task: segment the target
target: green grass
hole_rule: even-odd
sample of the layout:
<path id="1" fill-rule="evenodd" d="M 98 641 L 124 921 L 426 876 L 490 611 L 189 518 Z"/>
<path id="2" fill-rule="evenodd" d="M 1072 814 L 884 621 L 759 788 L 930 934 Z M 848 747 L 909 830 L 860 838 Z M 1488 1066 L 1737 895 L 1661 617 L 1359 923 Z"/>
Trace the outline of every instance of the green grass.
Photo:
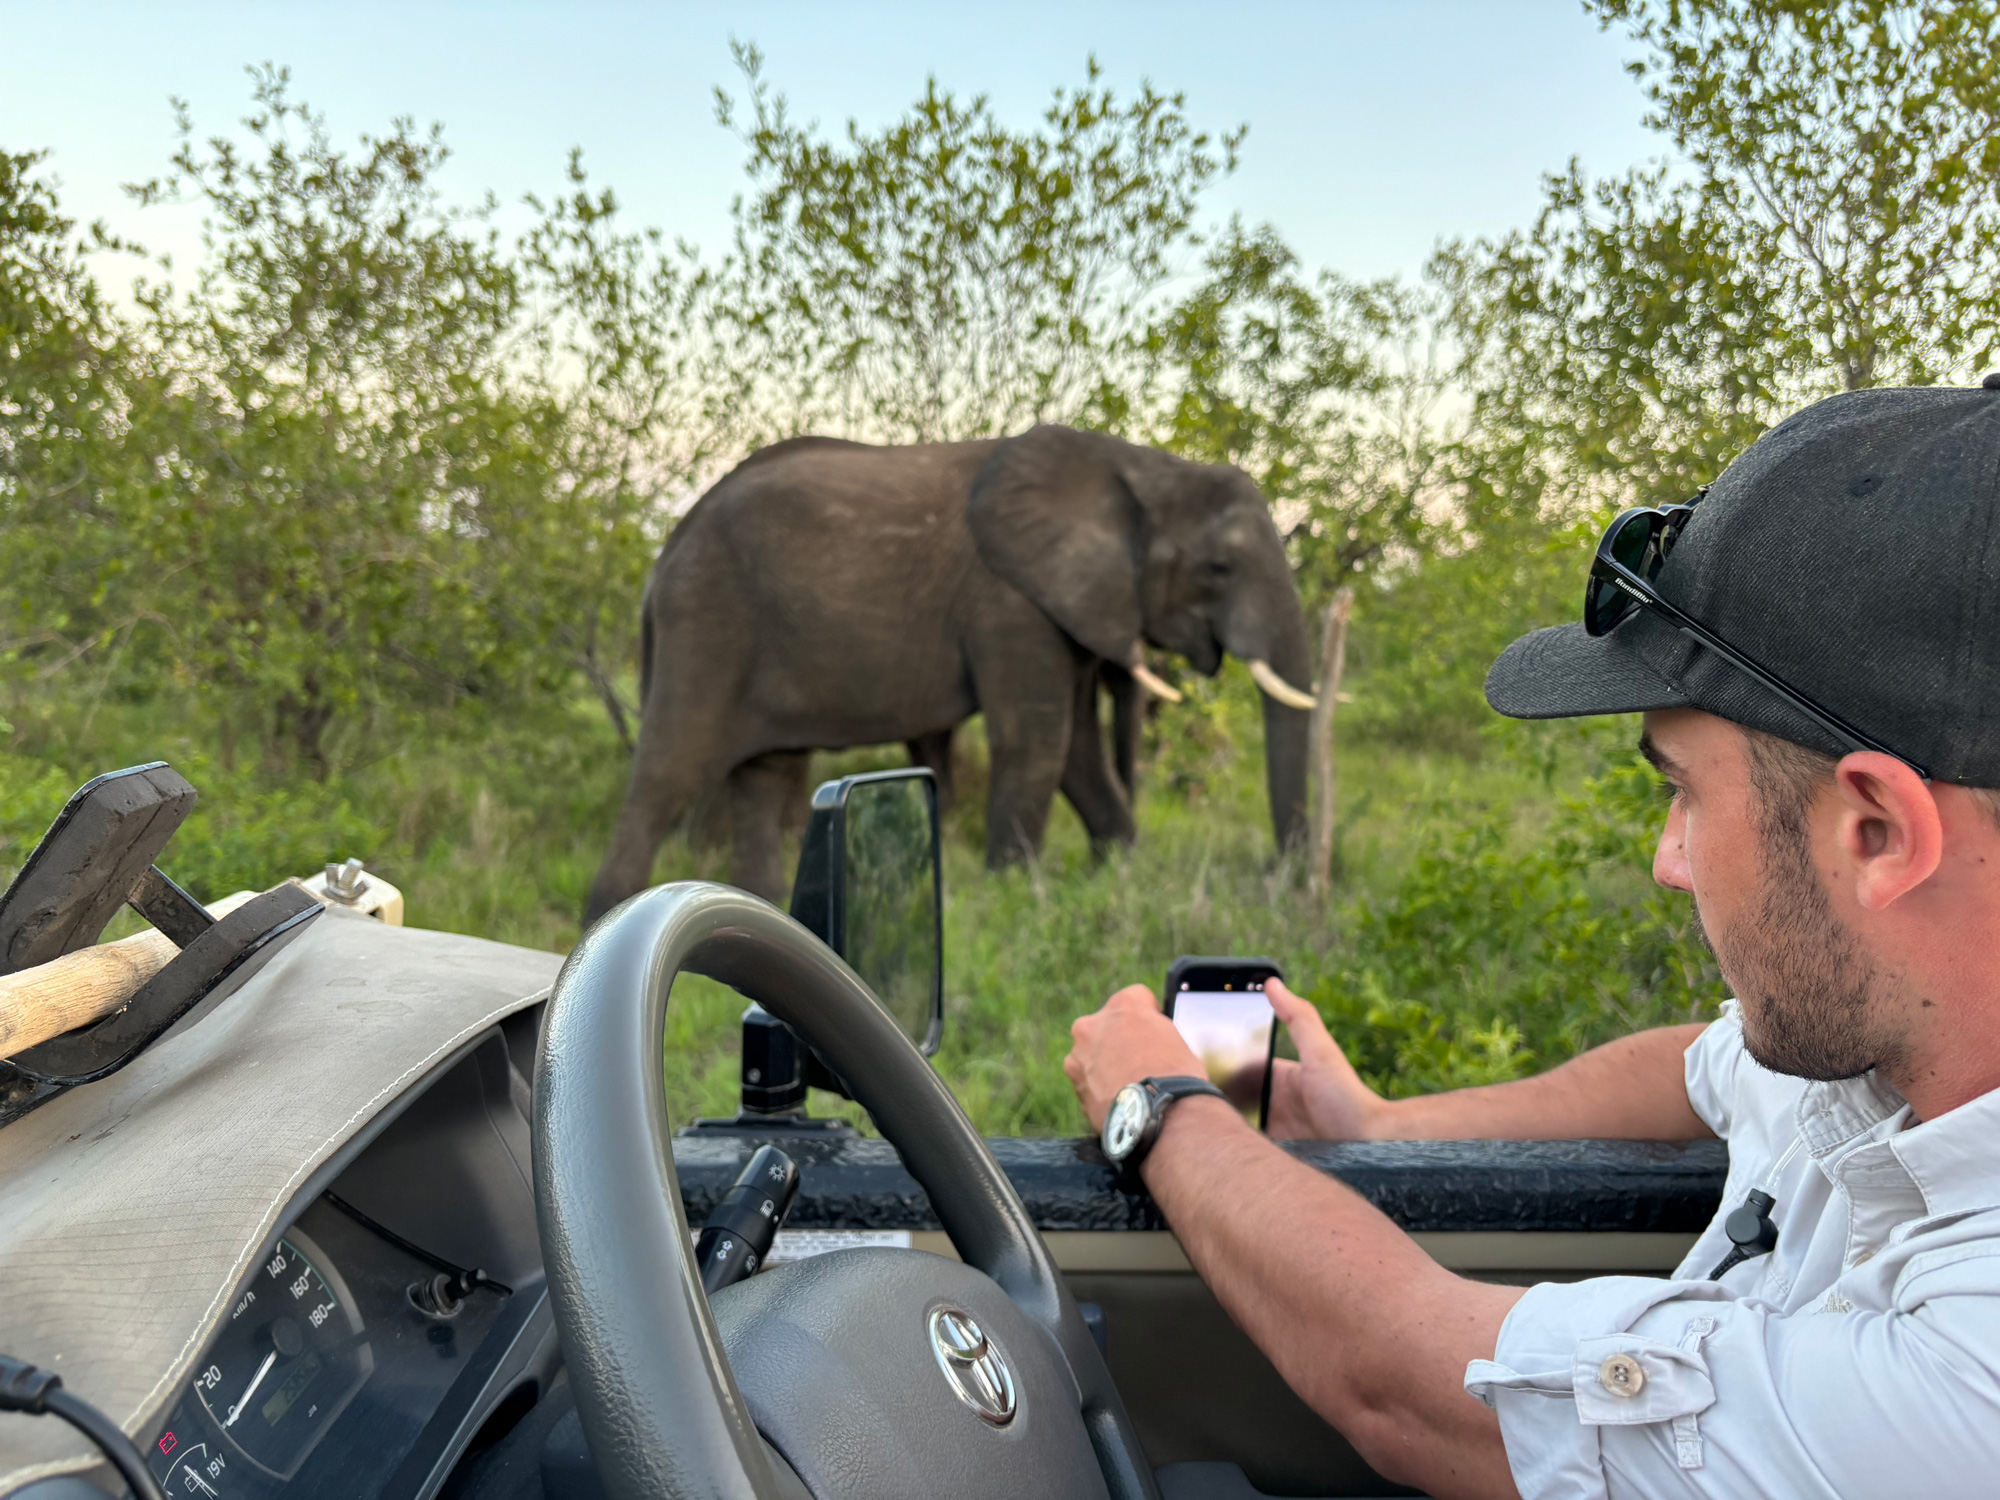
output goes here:
<path id="1" fill-rule="evenodd" d="M 1154 719 L 1142 772 L 1137 846 L 1096 863 L 1076 818 L 1059 800 L 1041 862 L 993 875 L 983 869 L 983 749 L 975 727 L 962 748 L 966 786 L 946 825 L 946 1033 L 937 1064 L 981 1128 L 992 1134 L 1078 1133 L 1084 1125 L 1060 1066 L 1072 1020 L 1134 980 L 1156 986 L 1177 953 L 1270 953 L 1319 1004 L 1367 1074 L 1393 1093 L 1521 1075 L 1632 1026 L 1708 1013 L 1719 993 L 1712 966 L 1689 934 L 1684 905 L 1650 889 L 1644 863 L 1658 814 L 1649 773 L 1629 756 L 1629 727 L 1473 733 L 1474 754 L 1406 748 L 1382 737 L 1342 745 L 1336 889 L 1316 898 L 1293 863 L 1274 859 L 1265 805 L 1254 692 L 1235 668 Z M 626 763 L 600 717 L 583 703 L 542 723 L 483 724 L 463 714 L 416 746 L 362 760 L 325 785 L 224 765 L 200 723 L 161 701 L 98 705 L 87 721 L 58 698 L 14 702 L 11 744 L 0 738 L 0 874 L 10 873 L 70 790 L 94 772 L 143 759 L 171 759 L 204 795 L 162 864 L 205 899 L 309 872 L 327 859 L 358 855 L 405 891 L 410 923 L 562 952 L 576 940 L 578 913 L 621 791 Z M 677 1118 L 734 1112 L 739 995 L 693 976 L 677 984 L 668 1019 L 669 1106 Z M 658 879 L 722 878 L 725 852 L 674 840 L 661 852 Z M 901 762 L 900 750 L 819 756 L 821 776 Z M 815 1112 L 855 1112 L 816 1095 Z"/>

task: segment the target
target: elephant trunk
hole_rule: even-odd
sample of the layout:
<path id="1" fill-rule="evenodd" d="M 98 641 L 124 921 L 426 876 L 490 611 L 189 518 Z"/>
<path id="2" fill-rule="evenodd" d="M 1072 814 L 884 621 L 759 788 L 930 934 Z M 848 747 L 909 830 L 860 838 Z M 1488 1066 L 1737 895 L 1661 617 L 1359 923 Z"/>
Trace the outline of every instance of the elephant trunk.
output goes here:
<path id="1" fill-rule="evenodd" d="M 1308 774 L 1310 713 L 1315 699 L 1306 689 L 1312 683 L 1305 621 L 1287 571 L 1278 585 L 1261 590 L 1256 608 L 1244 610 L 1233 622 L 1240 628 L 1225 632 L 1224 647 L 1247 664 L 1262 694 L 1267 781 L 1274 836 L 1281 852 L 1303 846 L 1308 834 Z"/>
<path id="2" fill-rule="evenodd" d="M 1304 847 L 1308 832 L 1308 809 L 1309 711 L 1284 704 L 1267 692 L 1263 701 L 1267 780 L 1272 821 L 1277 845 L 1281 852 Z M 1302 621 L 1295 658 L 1277 669 L 1288 682 L 1309 681 Z"/>

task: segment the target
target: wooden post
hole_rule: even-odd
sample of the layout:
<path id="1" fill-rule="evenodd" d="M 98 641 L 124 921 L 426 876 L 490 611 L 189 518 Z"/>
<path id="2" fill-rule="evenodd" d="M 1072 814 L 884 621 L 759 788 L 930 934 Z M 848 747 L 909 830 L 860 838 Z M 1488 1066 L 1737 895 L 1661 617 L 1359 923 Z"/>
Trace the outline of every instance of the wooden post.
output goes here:
<path id="1" fill-rule="evenodd" d="M 124 1007 L 180 950 L 164 933 L 150 928 L 118 941 L 88 946 L 34 967 L 0 976 L 0 1058 L 6 1058 L 56 1036 L 101 1019 Z M 207 907 L 212 916 L 220 918 L 253 898 L 256 893 L 242 890 Z"/>
<path id="2" fill-rule="evenodd" d="M 0 1057 L 10 1056 L 72 1029 L 90 1024 L 119 1009 L 179 951 L 164 933 L 150 929 L 115 942 L 89 946 L 46 963 L 0 977 Z"/>
<path id="3" fill-rule="evenodd" d="M 1325 613 L 1316 700 L 1309 725 L 1309 759 L 1316 783 L 1311 818 L 1310 886 L 1316 894 L 1330 889 L 1337 775 L 1333 744 L 1333 722 L 1343 674 L 1346 636 L 1354 598 L 1352 587 L 1340 587 Z"/>

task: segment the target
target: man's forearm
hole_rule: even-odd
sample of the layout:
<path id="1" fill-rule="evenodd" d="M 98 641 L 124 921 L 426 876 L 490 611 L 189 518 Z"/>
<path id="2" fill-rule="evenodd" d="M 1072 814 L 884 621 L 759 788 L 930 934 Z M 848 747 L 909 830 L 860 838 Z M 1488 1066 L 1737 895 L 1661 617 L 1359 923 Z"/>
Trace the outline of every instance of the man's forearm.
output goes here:
<path id="1" fill-rule="evenodd" d="M 1440 1496 L 1512 1496 L 1515 1492 L 1494 1414 L 1463 1393 L 1467 1361 L 1492 1357 L 1501 1323 L 1522 1291 L 1468 1282 L 1441 1269 L 1384 1216 L 1349 1189 L 1285 1155 L 1219 1100 L 1195 1097 L 1176 1105 L 1143 1169 L 1145 1181 L 1193 1263 L 1228 1312 L 1271 1360 L 1285 1380 L 1385 1475 Z"/>
<path id="2" fill-rule="evenodd" d="M 1645 1030 L 1595 1048 L 1544 1074 L 1514 1082 L 1383 1102 L 1375 1139 L 1608 1139 L 1685 1140 L 1713 1135 L 1688 1102 L 1684 1068 L 1685 1051 L 1705 1028 L 1697 1024 Z"/>

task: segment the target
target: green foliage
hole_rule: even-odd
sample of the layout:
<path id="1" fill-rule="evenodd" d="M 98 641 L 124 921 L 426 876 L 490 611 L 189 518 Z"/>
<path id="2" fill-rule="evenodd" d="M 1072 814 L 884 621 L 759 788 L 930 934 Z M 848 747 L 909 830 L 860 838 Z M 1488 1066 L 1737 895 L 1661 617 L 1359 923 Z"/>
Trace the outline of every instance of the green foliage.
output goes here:
<path id="1" fill-rule="evenodd" d="M 1774 239 L 1661 168 L 1642 168 L 1619 180 L 1592 183 L 1574 162 L 1563 176 L 1549 178 L 1547 201 L 1532 228 L 1477 247 L 1446 246 L 1430 268 L 1446 295 L 1474 391 L 1472 431 L 1463 460 L 1467 522 L 1477 528 L 1599 512 L 1620 505 L 1683 500 L 1812 388 L 1812 353 L 1795 322 L 1755 284 L 1755 269 L 1780 253 Z"/>
<path id="2" fill-rule="evenodd" d="M 1558 528 L 1535 521 L 1495 519 L 1471 545 L 1435 551 L 1418 565 L 1386 568 L 1362 587 L 1349 647 L 1351 705 L 1339 709 L 1340 732 L 1407 748 L 1449 748 L 1476 756 L 1498 726 L 1484 705 L 1483 684 L 1487 668 L 1510 641 L 1537 627 L 1579 617 L 1583 582 L 1598 533 L 1594 522 Z"/>
<path id="3" fill-rule="evenodd" d="M 35 154 L 0 154 L 0 585 L 0 871 L 17 863 L 70 789 L 103 767 L 169 757 L 204 791 L 168 868 L 209 898 L 356 854 L 406 889 L 414 922 L 561 949 L 603 845 L 630 749 L 637 604 L 646 570 L 686 496 L 754 442 L 807 430 L 922 441 L 1076 420 L 1247 469 L 1266 488 L 1311 601 L 1352 580 L 1359 593 L 1343 708 L 1336 897 L 1317 899 L 1266 843 L 1256 694 L 1235 666 L 1148 713 L 1136 849 L 1097 865 L 1064 811 L 1038 867 L 984 874 L 977 730 L 947 853 L 947 1040 L 938 1065 L 989 1131 L 1076 1131 L 1082 1123 L 1058 1066 L 1074 1016 L 1186 951 L 1270 951 L 1322 1006 L 1367 1073 L 1392 1093 L 1517 1076 L 1624 1029 L 1707 1014 L 1720 989 L 1683 901 L 1645 882 L 1657 808 L 1651 774 L 1601 727 L 1496 725 L 1479 692 L 1493 654 L 1522 630 L 1576 616 L 1586 554 L 1607 507 L 1686 496 L 1795 403 L 1845 386 L 1958 378 L 2000 349 L 2000 13 L 1974 0 L 1591 0 L 1646 50 L 1633 67 L 1679 160 L 1597 180 L 1575 162 L 1551 177 L 1535 223 L 1489 241 L 1445 243 L 1421 288 L 1308 271 L 1273 229 L 1204 223 L 1204 193 L 1234 165 L 1243 134 L 1201 131 L 1177 93 L 1114 94 L 1094 66 L 1025 131 L 935 82 L 890 126 L 833 140 L 795 122 L 744 48 L 745 103 L 717 99 L 746 156 L 731 253 L 718 262 L 626 222 L 577 158 L 515 243 L 438 195 L 443 140 L 404 119 L 344 150 L 273 69 L 258 73 L 245 133 L 183 143 L 142 203 L 188 198 L 206 212 L 209 256 L 189 287 L 143 286 L 136 314 L 110 309 L 84 256 L 113 242 L 68 223 Z M 679 1113 L 732 1108 L 737 995 L 690 979 L 669 1010 L 669 1077 Z M 718 876 L 718 852 L 672 845 L 661 877 Z M 823 760 L 826 775 L 900 760 L 870 749 Z"/>
<path id="4" fill-rule="evenodd" d="M 1252 232 L 1234 222 L 1204 258 L 1205 279 L 1159 315 L 1147 332 L 1143 375 L 1129 402 L 1104 414 L 1197 461 L 1238 464 L 1258 480 L 1289 534 L 1302 572 L 1325 592 L 1394 546 L 1407 552 L 1425 539 L 1421 503 L 1437 451 L 1427 425 L 1429 388 L 1412 354 L 1421 337 L 1425 310 L 1421 297 L 1392 282 L 1360 285 L 1329 271 L 1305 278 L 1296 256 L 1269 225 Z"/>
<path id="5" fill-rule="evenodd" d="M 75 445 L 108 419 L 109 394 L 102 388 L 100 367 L 113 336 L 111 323 L 82 259 L 81 247 L 69 240 L 75 225 L 61 215 L 53 184 L 36 174 L 43 154 L 0 152 L 0 354 L 0 475 L 5 477 L 0 492 L 15 513 L 30 493 L 75 477 L 71 465 Z"/>
<path id="6" fill-rule="evenodd" d="M 88 777 L 78 778 L 62 766 L 26 756 L 0 753 L 0 880 L 11 880 L 71 793 Z"/>
<path id="7" fill-rule="evenodd" d="M 102 592 L 113 573 L 121 542 L 108 520 L 106 498 L 132 466 L 119 450 L 126 413 L 121 379 L 128 351 L 83 259 L 84 249 L 112 247 L 100 228 L 82 243 L 71 239 L 75 225 L 61 215 L 55 189 L 38 171 L 41 154 L 0 152 L 0 534 L 4 534 L 9 565 L 0 576 L 0 670 L 56 670 L 104 642 Z"/>
<path id="8" fill-rule="evenodd" d="M 520 244 L 520 272 L 533 314 L 526 339 L 535 356 L 531 387 L 542 421 L 521 442 L 495 446 L 496 460 L 480 477 L 489 597 L 507 600 L 526 637 L 554 645 L 603 705 L 624 750 L 632 746 L 631 709 L 618 683 L 634 652 L 635 603 L 647 570 L 661 548 L 673 502 L 734 439 L 733 414 L 746 397 L 747 367 L 726 360 L 709 334 L 716 315 L 716 279 L 685 246 L 669 249 L 659 229 L 626 230 L 613 192 L 591 189 L 579 152 L 571 152 L 565 194 L 527 201 L 539 218 Z"/>
<path id="9" fill-rule="evenodd" d="M 1666 132 L 1693 165 L 1705 201 L 1740 220 L 1749 232 L 1737 250 L 1760 298 L 1796 317 L 1809 332 L 1816 361 L 1832 365 L 1847 390 L 1891 380 L 1927 385 L 1988 361 L 2000 339 L 2000 14 L 1987 0 L 1844 0 L 1834 4 L 1781 0 L 1594 1 L 1605 24 L 1624 22 L 1652 53 L 1630 66 L 1656 108 L 1647 123 Z M 1747 256 L 1768 246 L 1779 254 L 1760 264 Z"/>
<path id="10" fill-rule="evenodd" d="M 291 98 L 283 70 L 259 70 L 243 138 L 196 139 L 185 113 L 170 173 L 133 191 L 141 204 L 191 200 L 203 208 L 208 256 L 189 290 L 141 284 L 137 318 L 120 320 L 103 305 L 31 156 L 0 164 L 0 320 L 10 351 L 0 409 L 0 507 L 16 567 L 1 584 L 0 662 L 20 694 L 58 675 L 87 675 L 97 696 L 176 682 L 219 719 L 224 762 L 246 741 L 267 769 L 326 777 L 444 710 L 460 721 L 562 698 L 581 679 L 629 747 L 630 694 L 619 685 L 635 652 L 637 594 L 666 531 L 669 503 L 723 440 L 700 418 L 726 404 L 692 353 L 709 278 L 618 223 L 615 199 L 589 190 L 580 166 L 511 251 L 483 221 L 443 203 L 434 181 L 447 156 L 440 135 L 404 120 L 344 151 L 319 116 Z"/>
<path id="11" fill-rule="evenodd" d="M 717 90 L 718 119 L 740 132 L 751 193 L 736 200 L 736 251 L 726 316 L 776 405 L 765 423 L 777 436 L 826 425 L 889 441 L 935 441 L 997 434 L 1041 421 L 1075 420 L 1107 384 L 1117 385 L 1128 344 L 1141 330 L 1148 299 L 1174 269 L 1173 252 L 1192 241 L 1200 193 L 1235 162 L 1241 131 L 1215 139 L 1188 122 L 1182 98 L 1145 87 L 1127 101 L 1102 84 L 1094 59 L 1080 88 L 1057 90 L 1037 130 L 1010 131 L 982 94 L 964 102 L 932 80 L 906 115 L 874 134 L 851 122 L 838 145 L 795 123 L 763 77 L 755 48 L 738 48 L 749 108 L 739 127 L 736 101 Z"/>
<path id="12" fill-rule="evenodd" d="M 992 1133 L 1079 1133 L 1084 1125 L 1060 1066 L 1073 1020 L 1128 982 L 1158 983 L 1172 957 L 1187 952 L 1272 952 L 1375 1078 L 1392 1091 L 1518 1074 L 1630 1026 L 1680 1018 L 1719 999 L 1720 987 L 1689 940 L 1681 898 L 1643 892 L 1646 852 L 1661 813 L 1648 769 L 1630 763 L 1628 724 L 1525 747 L 1549 761 L 1361 744 L 1343 754 L 1340 889 L 1331 901 L 1312 898 L 1292 867 L 1271 861 L 1256 740 L 1260 715 L 1255 687 L 1234 667 L 1209 684 L 1199 714 L 1216 738 L 1200 751 L 1176 722 L 1193 704 L 1164 709 L 1145 759 L 1139 846 L 1098 864 L 1076 819 L 1059 803 L 1043 862 L 992 876 L 983 870 L 979 808 L 961 805 L 946 822 L 946 1037 L 937 1064 L 981 1128 Z M 490 728 L 477 742 L 403 747 L 324 782 L 225 769 L 202 750 L 213 730 L 178 713 L 170 696 L 105 706 L 86 745 L 63 747 L 53 733 L 77 717 L 65 709 L 22 720 L 0 762 L 0 881 L 8 878 L 66 797 L 91 772 L 157 755 L 174 761 L 203 794 L 162 865 L 205 899 L 262 886 L 353 854 L 405 890 L 412 924 L 557 950 L 575 943 L 577 912 L 617 802 L 623 770 L 609 723 L 580 692 L 559 720 Z M 667 1079 L 675 1119 L 734 1112 L 739 995 L 693 976 L 677 985 L 668 1016 Z M 671 842 L 656 878 L 722 878 L 727 854 Z M 819 757 L 819 778 L 899 763 L 892 752 Z M 1600 777 L 1567 803 L 1550 792 L 1595 764 Z M 1200 773 L 1176 789 L 1167 777 L 1175 763 Z M 815 1096 L 815 1113 L 841 1112 L 836 1100 Z"/>
<path id="13" fill-rule="evenodd" d="M 331 767 L 327 733 L 340 713 L 477 690 L 507 668 L 504 636 L 492 629 L 463 563 L 462 439 L 494 403 L 493 377 L 517 298 L 515 279 L 490 237 L 441 207 L 430 183 L 446 154 L 436 132 L 421 137 L 406 120 L 351 155 L 333 146 L 323 120 L 289 99 L 281 71 L 258 75 L 248 153 L 224 136 L 196 145 L 187 116 L 170 175 L 138 189 L 142 204 L 193 196 L 205 205 L 209 258 L 185 299 L 159 288 L 144 297 L 154 355 L 173 388 L 150 435 L 164 484 L 128 497 L 122 522 L 136 554 L 124 588 L 165 630 L 164 654 L 176 669 L 232 697 L 252 734 L 269 734 L 296 765 L 323 779 Z"/>
<path id="14" fill-rule="evenodd" d="M 1688 898 L 1650 886 L 1643 878 L 1665 809 L 1657 775 L 1641 761 L 1627 759 L 1586 782 L 1581 796 L 1560 799 L 1545 832 L 1525 842 L 1513 833 L 1513 810 L 1437 805 L 1418 820 L 1420 842 L 1412 865 L 1386 894 L 1361 901 L 1355 912 L 1352 964 L 1312 992 L 1366 1077 L 1389 1093 L 1410 1094 L 1505 1080 L 1541 1070 L 1597 1043 L 1642 1027 L 1712 1018 L 1720 978 L 1694 931 Z"/>
<path id="15" fill-rule="evenodd" d="M 1468 514 L 1528 515 L 1684 498 L 1787 410 L 1840 388 L 1961 378 L 1993 357 L 2000 327 L 2000 15 L 1988 2 L 1800 4 L 1797 0 L 1592 0 L 1604 24 L 1624 23 L 1649 52 L 1631 65 L 1655 106 L 1647 122 L 1666 133 L 1686 163 L 1640 167 L 1619 178 L 1591 181 L 1578 161 L 1548 179 L 1545 206 L 1533 226 L 1489 241 L 1448 243 L 1434 264 L 1475 399 L 1471 457 L 1465 465 Z"/>

